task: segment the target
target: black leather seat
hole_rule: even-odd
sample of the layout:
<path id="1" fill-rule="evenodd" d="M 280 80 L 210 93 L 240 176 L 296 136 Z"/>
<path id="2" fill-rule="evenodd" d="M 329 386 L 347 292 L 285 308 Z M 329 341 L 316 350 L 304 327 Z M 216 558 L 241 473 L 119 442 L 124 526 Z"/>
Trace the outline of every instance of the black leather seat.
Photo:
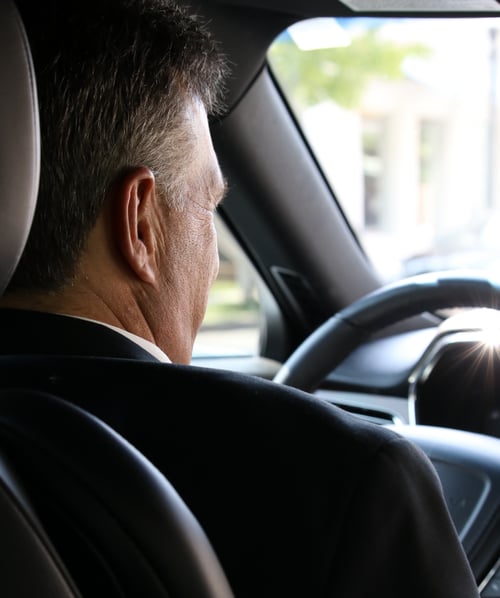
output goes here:
<path id="1" fill-rule="evenodd" d="M 0 394 L 0 595 L 4 598 L 74 598 L 78 596 L 201 598 L 232 598 L 232 592 L 208 538 L 196 519 L 171 484 L 143 455 L 99 419 L 51 394 L 19 387 L 13 390 L 5 379 Z M 20 258 L 33 216 L 37 193 L 40 157 L 36 88 L 29 50 L 21 20 L 13 2 L 5 0 L 0 3 L 0 86 L 0 121 L 2 136 L 0 147 L 0 215 L 3 231 L 0 241 L 0 293 L 4 289 Z"/>
<path id="2" fill-rule="evenodd" d="M 6 458 L 3 449 L 0 453 L 0 527 L 1 531 L 0 550 L 0 580 L 2 595 L 9 598 L 18 598 L 36 595 L 39 598 L 75 598 L 79 595 L 37 517 L 26 493 L 18 481 L 18 474 Z"/>
<path id="3" fill-rule="evenodd" d="M 23 524 L 32 538 L 32 545 L 45 545 L 44 564 L 51 563 L 51 574 L 47 579 L 52 583 L 54 577 L 76 587 L 83 596 L 142 597 L 228 598 L 232 595 L 224 575 L 205 533 L 178 494 L 161 473 L 138 451 L 99 420 L 77 407 L 48 394 L 20 389 L 0 391 L 0 455 L 9 460 L 9 465 L 1 470 L 6 508 L 0 514 L 0 519 L 7 518 L 9 510 L 22 511 Z M 18 562 L 19 582 L 26 583 L 34 563 L 32 558 L 24 557 Z M 6 537 L 2 532 L 1 552 L 7 554 L 12 547 L 5 544 Z M 31 595 L 38 595 L 38 585 L 33 585 Z M 22 596 L 17 591 L 3 596 Z M 10 536 L 17 542 L 17 529 Z"/>

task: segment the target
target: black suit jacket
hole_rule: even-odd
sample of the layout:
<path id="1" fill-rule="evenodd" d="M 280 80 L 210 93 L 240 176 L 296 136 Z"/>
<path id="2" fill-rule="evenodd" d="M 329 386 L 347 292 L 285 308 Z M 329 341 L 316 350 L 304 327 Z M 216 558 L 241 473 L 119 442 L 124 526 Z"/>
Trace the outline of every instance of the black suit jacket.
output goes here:
<path id="1" fill-rule="evenodd" d="M 18 383 L 52 391 L 88 409 L 116 429 L 149 458 L 169 479 L 202 524 L 220 559 L 237 598 L 474 598 L 478 596 L 476 585 L 447 510 L 435 470 L 421 450 L 392 431 L 363 421 L 306 393 L 257 378 L 224 371 L 161 363 L 126 337 L 98 324 L 56 315 L 0 309 L 0 367 L 4 384 Z"/>

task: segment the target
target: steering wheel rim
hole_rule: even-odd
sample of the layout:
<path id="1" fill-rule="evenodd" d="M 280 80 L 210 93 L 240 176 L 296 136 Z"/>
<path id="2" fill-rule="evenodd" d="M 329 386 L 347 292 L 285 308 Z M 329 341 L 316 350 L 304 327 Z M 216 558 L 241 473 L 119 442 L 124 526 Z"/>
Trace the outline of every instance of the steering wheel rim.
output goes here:
<path id="1" fill-rule="evenodd" d="M 282 365 L 274 378 L 275 382 L 295 387 L 312 393 L 334 369 L 357 348 L 377 332 L 388 326 L 415 315 L 447 308 L 464 307 L 487 307 L 496 309 L 500 308 L 500 281 L 487 275 L 469 271 L 458 271 L 454 270 L 421 274 L 392 283 L 364 296 L 337 313 L 322 324 L 302 342 Z"/>

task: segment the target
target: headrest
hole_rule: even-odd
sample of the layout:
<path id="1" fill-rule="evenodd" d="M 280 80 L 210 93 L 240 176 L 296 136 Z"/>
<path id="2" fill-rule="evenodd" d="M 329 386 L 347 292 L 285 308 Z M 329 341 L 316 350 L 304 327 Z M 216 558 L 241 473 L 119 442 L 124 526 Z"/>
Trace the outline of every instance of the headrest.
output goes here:
<path id="1" fill-rule="evenodd" d="M 1 0 L 0 5 L 0 202 L 0 295 L 4 291 L 19 261 L 28 236 L 34 213 L 39 180 L 40 160 L 40 141 L 38 108 L 34 72 L 28 42 L 20 16 L 13 0 Z"/>

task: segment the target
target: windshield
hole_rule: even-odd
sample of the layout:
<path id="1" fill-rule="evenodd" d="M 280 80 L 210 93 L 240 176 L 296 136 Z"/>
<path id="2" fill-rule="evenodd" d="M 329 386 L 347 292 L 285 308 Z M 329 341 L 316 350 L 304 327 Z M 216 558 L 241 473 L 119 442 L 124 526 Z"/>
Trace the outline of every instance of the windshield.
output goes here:
<path id="1" fill-rule="evenodd" d="M 329 18 L 305 21 L 292 26 L 273 42 L 268 54 L 269 64 L 334 193 L 361 245 L 384 281 L 388 282 L 417 273 L 454 268 L 499 269 L 500 261 L 500 101 L 498 56 L 500 43 L 500 23 L 494 19 L 457 19 Z"/>

